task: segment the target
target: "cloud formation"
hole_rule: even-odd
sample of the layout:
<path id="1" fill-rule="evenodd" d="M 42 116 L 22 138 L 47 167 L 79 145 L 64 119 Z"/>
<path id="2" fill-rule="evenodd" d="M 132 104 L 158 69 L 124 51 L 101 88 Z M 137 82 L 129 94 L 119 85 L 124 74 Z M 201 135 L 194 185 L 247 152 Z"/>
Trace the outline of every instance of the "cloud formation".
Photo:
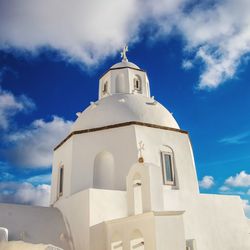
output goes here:
<path id="1" fill-rule="evenodd" d="M 34 109 L 35 108 L 35 104 L 34 103 L 30 98 L 25 95 L 18 96 L 14 96 L 12 93 L 2 89 L 0 85 L 0 130 L 6 130 L 8 129 L 13 117 L 18 113 L 21 112 L 25 113 L 30 111 Z"/>
<path id="2" fill-rule="evenodd" d="M 130 0 L 126 1 L 118 0 L 110 0 L 106 1 L 98 0 L 91 1 L 83 0 L 68 1 L 64 0 L 56 0 L 52 1 L 48 0 L 39 1 L 25 0 L 21 2 L 17 0 L 11 0 L 7 2 L 1 1 L 0 6 L 0 48 L 8 50 L 12 48 L 35 54 L 44 47 L 55 49 L 60 52 L 62 57 L 70 61 L 78 61 L 82 62 L 86 65 L 92 65 L 106 56 L 111 55 L 127 41 L 133 42 L 136 36 L 139 23 L 137 17 L 138 5 L 136 0 Z"/>
<path id="3" fill-rule="evenodd" d="M 194 68 L 197 62 L 202 62 L 203 66 L 198 84 L 199 89 L 210 88 L 215 88 L 225 81 L 236 76 L 238 68 L 250 52 L 250 18 L 249 14 L 250 4 L 249 0 L 227 0 L 216 2 L 211 0 L 195 3 L 191 0 L 181 0 L 171 1 L 155 0 L 151 1 L 133 0 L 124 1 L 120 0 L 110 0 L 106 1 L 96 0 L 91 1 L 83 0 L 68 1 L 64 0 L 45 1 L 19 0 L 0 1 L 0 50 L 29 52 L 34 55 L 39 54 L 43 48 L 50 48 L 59 52 L 62 58 L 68 61 L 81 63 L 87 66 L 95 65 L 107 57 L 115 54 L 126 42 L 132 44 L 140 40 L 144 28 L 151 31 L 148 40 L 156 42 L 177 33 L 183 38 L 184 50 L 183 67 L 187 69 Z"/>
<path id="4" fill-rule="evenodd" d="M 213 176 L 204 176 L 200 182 L 199 180 L 199 186 L 204 189 L 210 189 L 214 184 L 214 180 Z"/>
<path id="5" fill-rule="evenodd" d="M 51 182 L 51 174 L 41 174 L 43 175 L 39 175 L 33 176 L 25 180 L 25 181 L 34 185 L 37 185 L 42 183 L 45 184 L 50 184 Z"/>
<path id="6" fill-rule="evenodd" d="M 243 198 L 243 205 L 246 216 L 250 218 L 250 207 L 249 200 L 244 199 L 249 195 L 250 195 L 250 189 L 248 189 L 250 186 L 250 174 L 246 173 L 246 171 L 240 171 L 242 172 L 236 174 L 235 176 L 231 176 L 227 178 L 224 182 L 224 186 L 223 184 L 219 189 L 219 192 L 223 194 L 230 195 L 239 195 Z"/>
<path id="7" fill-rule="evenodd" d="M 245 214 L 249 219 L 250 217 L 250 204 L 249 200 L 242 200 L 243 202 L 243 206 L 245 213 Z"/>
<path id="8" fill-rule="evenodd" d="M 31 184 L 26 182 L 22 183 L 14 182 L 0 182 L 0 202 L 5 203 L 14 203 L 32 205 L 43 206 L 47 206 L 49 205 L 50 193 L 50 186 L 45 184 L 41 184 L 37 186 L 35 186 Z"/>
<path id="9" fill-rule="evenodd" d="M 28 167 L 32 168 L 37 167 L 50 167 L 52 163 L 52 159 L 53 149 L 69 132 L 72 122 L 70 121 L 66 121 L 62 118 L 55 116 L 53 116 L 52 120 L 47 122 L 41 119 L 35 121 L 27 128 L 14 133 L 9 134 L 5 139 L 10 145 L 6 151 L 5 154 L 9 162 L 17 166 Z"/>
<path id="10" fill-rule="evenodd" d="M 250 187 L 250 174 L 246 173 L 245 171 L 241 171 L 241 172 L 236 174 L 235 176 L 231 176 L 225 180 L 225 184 L 232 187 Z"/>
<path id="11" fill-rule="evenodd" d="M 200 60 L 204 63 L 204 69 L 200 77 L 199 88 L 214 88 L 226 80 L 234 77 L 238 67 L 244 57 L 250 50 L 250 19 L 249 15 L 250 3 L 248 0 L 241 0 L 237 1 L 231 0 L 226 0 L 215 3 L 211 1 L 204 1 L 203 4 L 199 4 L 194 7 L 188 15 L 182 14 L 181 21 L 179 26 L 187 41 L 187 50 L 192 51 L 194 55 L 193 59 Z"/>

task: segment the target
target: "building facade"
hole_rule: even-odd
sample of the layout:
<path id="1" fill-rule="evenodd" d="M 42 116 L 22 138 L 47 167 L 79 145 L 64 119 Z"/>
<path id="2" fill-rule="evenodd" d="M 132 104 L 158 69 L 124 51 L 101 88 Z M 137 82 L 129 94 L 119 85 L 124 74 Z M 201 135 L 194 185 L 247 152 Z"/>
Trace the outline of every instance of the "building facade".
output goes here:
<path id="1" fill-rule="evenodd" d="M 73 125 L 70 134 L 54 150 L 52 181 L 51 206 L 60 210 L 63 216 L 68 232 L 69 245 L 76 250 L 219 250 L 250 250 L 250 223 L 244 214 L 242 202 L 238 196 L 200 194 L 198 184 L 192 148 L 188 132 L 181 129 L 171 113 L 151 96 L 149 81 L 146 73 L 136 65 L 128 61 L 124 50 L 122 62 L 113 65 L 99 80 L 99 99 L 82 112 L 77 113 L 78 118 Z"/>

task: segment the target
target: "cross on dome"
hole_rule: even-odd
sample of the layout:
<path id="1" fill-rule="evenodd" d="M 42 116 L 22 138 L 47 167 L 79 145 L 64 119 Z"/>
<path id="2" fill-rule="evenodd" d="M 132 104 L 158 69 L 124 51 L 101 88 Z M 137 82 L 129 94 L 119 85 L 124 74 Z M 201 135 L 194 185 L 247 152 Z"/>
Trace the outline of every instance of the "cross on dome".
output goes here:
<path id="1" fill-rule="evenodd" d="M 128 47 L 126 44 L 123 48 L 122 52 L 121 53 L 122 61 L 124 62 L 128 62 L 128 58 L 127 57 L 126 52 L 128 52 Z"/>

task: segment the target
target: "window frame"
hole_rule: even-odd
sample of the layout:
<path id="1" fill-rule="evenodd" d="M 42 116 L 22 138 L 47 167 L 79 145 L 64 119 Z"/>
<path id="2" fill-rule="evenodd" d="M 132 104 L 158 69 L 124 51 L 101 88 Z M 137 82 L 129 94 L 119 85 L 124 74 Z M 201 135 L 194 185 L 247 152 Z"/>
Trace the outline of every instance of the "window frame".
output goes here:
<path id="1" fill-rule="evenodd" d="M 64 196 L 63 195 L 63 191 L 64 187 L 63 189 L 64 183 L 64 165 L 62 165 L 59 167 L 58 178 L 58 197 Z"/>
<path id="2" fill-rule="evenodd" d="M 161 152 L 161 161 L 162 165 L 163 181 L 164 185 L 168 185 L 175 186 L 175 174 L 174 159 L 173 154 L 172 152 L 162 151 Z M 172 177 L 172 181 L 168 181 L 167 179 L 166 170 L 165 157 L 163 156 L 168 155 L 170 156 L 170 162 L 171 166 L 170 166 Z"/>

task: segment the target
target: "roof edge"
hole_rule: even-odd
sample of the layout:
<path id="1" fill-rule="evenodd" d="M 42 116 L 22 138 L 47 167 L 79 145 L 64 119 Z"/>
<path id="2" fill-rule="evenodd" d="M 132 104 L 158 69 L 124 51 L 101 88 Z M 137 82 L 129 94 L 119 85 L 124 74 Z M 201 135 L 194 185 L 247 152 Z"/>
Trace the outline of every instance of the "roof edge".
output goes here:
<path id="1" fill-rule="evenodd" d="M 168 127 L 154 124 L 146 123 L 135 121 L 129 121 L 131 122 L 127 122 L 115 124 L 99 127 L 88 129 L 81 130 L 77 130 L 72 132 L 63 140 L 54 148 L 54 151 L 58 149 L 61 146 L 69 139 L 74 135 L 80 134 L 94 132 L 109 129 L 127 126 L 133 125 L 137 125 L 142 126 L 153 128 L 165 130 L 177 132 L 185 134 L 188 134 L 188 132 L 184 130 Z"/>

